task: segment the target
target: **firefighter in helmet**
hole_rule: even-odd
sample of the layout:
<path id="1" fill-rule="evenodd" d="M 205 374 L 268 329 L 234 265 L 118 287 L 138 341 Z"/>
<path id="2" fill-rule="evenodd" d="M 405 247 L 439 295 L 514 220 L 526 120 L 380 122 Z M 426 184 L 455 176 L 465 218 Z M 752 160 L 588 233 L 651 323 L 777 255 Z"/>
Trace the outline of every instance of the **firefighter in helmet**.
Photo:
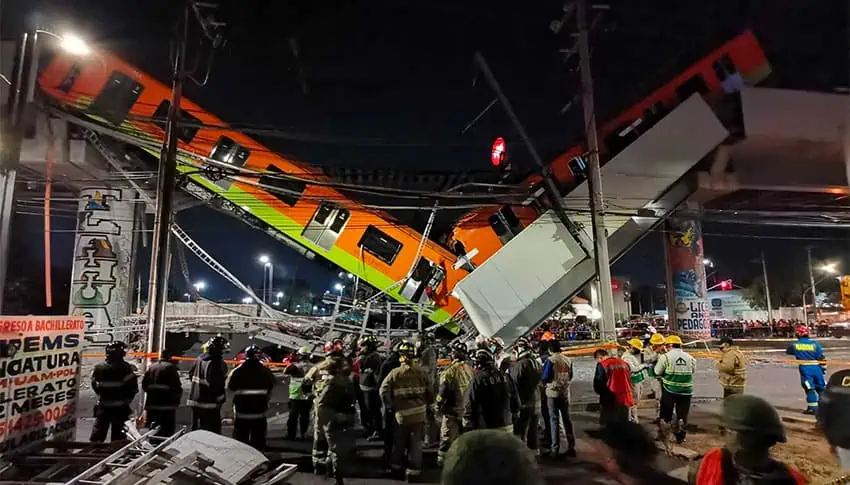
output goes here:
<path id="1" fill-rule="evenodd" d="M 129 419 L 131 412 L 130 405 L 134 397 L 138 392 L 138 382 L 135 373 L 135 367 L 128 363 L 124 359 L 127 347 L 123 342 L 115 341 L 108 344 L 105 349 L 105 361 L 96 365 L 92 374 L 92 388 L 99 398 L 95 408 L 95 421 L 90 440 L 94 442 L 104 442 L 111 427 L 111 441 L 119 441 L 125 439 L 124 423 Z"/>
<path id="2" fill-rule="evenodd" d="M 349 376 L 351 371 L 350 367 L 344 355 L 346 345 L 342 339 L 336 338 L 324 344 L 325 359 L 307 371 L 302 384 L 305 392 L 311 392 L 317 397 L 314 402 L 313 413 L 314 431 L 312 457 L 314 474 L 326 470 L 328 454 L 328 444 L 322 428 L 325 423 L 321 421 L 318 412 L 318 399 L 327 383 L 334 375 L 339 374 Z M 334 372 L 333 376 L 330 371 Z"/>
<path id="3" fill-rule="evenodd" d="M 233 427 L 233 438 L 250 445 L 258 450 L 262 450 L 266 447 L 267 419 L 266 413 L 271 396 L 271 392 L 276 382 L 274 375 L 260 360 L 262 352 L 258 345 L 250 345 L 244 350 L 245 358 L 237 367 L 233 369 L 227 379 L 226 387 L 233 395 L 234 416 Z"/>
<path id="4" fill-rule="evenodd" d="M 312 349 L 308 344 L 300 348 L 295 356 L 289 360 L 289 364 L 284 371 L 284 375 L 289 376 L 289 385 L 288 389 L 289 399 L 289 415 L 287 421 L 287 440 L 296 440 L 296 430 L 298 439 L 303 439 L 309 426 L 312 392 L 306 392 L 303 385 L 305 376 L 310 367 L 310 357 L 312 353 Z"/>
<path id="5" fill-rule="evenodd" d="M 174 434 L 176 427 L 176 412 L 179 407 L 182 396 L 182 385 L 177 366 L 172 360 L 170 351 L 164 348 L 160 354 L 160 359 L 151 365 L 146 371 L 142 380 L 142 390 L 146 393 L 145 404 L 146 419 L 148 428 L 159 427 L 158 436 L 170 436 Z"/>
<path id="6" fill-rule="evenodd" d="M 379 382 L 382 359 L 377 350 L 381 344 L 375 335 L 366 335 L 359 341 L 359 352 L 356 360 L 356 364 L 359 370 L 359 387 L 365 402 L 366 415 L 362 417 L 364 427 L 371 432 L 370 441 L 378 440 L 381 436 L 383 427 L 383 419 L 381 409 L 381 399 L 379 393 Z"/>
<path id="7" fill-rule="evenodd" d="M 221 336 L 214 336 L 202 348 L 203 352 L 197 357 L 190 371 L 191 385 L 187 404 L 192 410 L 193 430 L 201 429 L 217 433 L 221 433 L 221 408 L 226 399 L 225 387 L 226 383 L 227 369 L 223 356 L 230 348 L 229 342 Z"/>
<path id="8" fill-rule="evenodd" d="M 462 342 L 456 342 L 450 346 L 451 363 L 440 375 L 439 389 L 436 397 L 436 401 L 441 418 L 440 441 L 438 456 L 438 464 L 442 465 L 443 460 L 451 445 L 461 432 L 461 418 L 463 411 L 463 399 L 466 391 L 474 375 L 474 369 L 467 363 L 468 353 L 468 346 Z"/>
<path id="9" fill-rule="evenodd" d="M 513 416 L 519 412 L 520 404 L 511 378 L 496 367 L 493 355 L 489 349 L 478 349 L 475 353 L 473 364 L 476 372 L 465 395 L 463 419 L 462 423 L 464 430 L 471 429 L 497 429 L 513 433 Z"/>

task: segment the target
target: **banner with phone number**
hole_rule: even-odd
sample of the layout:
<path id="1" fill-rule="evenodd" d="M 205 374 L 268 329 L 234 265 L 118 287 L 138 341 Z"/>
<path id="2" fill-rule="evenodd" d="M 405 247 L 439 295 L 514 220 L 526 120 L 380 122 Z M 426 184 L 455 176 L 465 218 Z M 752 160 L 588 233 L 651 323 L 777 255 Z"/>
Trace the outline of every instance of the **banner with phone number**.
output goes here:
<path id="1" fill-rule="evenodd" d="M 0 316 L 0 348 L 5 349 L 0 359 L 0 455 L 16 454 L 31 448 L 46 440 L 65 440 L 73 438 L 76 422 L 76 409 L 80 378 L 85 322 L 82 317 L 48 316 Z"/>

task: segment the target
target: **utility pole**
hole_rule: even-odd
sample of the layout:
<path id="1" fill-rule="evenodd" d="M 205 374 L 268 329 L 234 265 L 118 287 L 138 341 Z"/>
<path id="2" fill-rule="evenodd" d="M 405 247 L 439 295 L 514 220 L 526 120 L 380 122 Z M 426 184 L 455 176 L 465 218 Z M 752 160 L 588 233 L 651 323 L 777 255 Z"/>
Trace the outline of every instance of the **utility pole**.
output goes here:
<path id="1" fill-rule="evenodd" d="M 596 126 L 593 85 L 589 44 L 589 34 L 587 24 L 587 0 L 577 0 L 578 41 L 583 110 L 589 156 L 588 165 L 588 182 L 591 195 L 590 200 L 591 218 L 594 237 L 594 257 L 598 274 L 602 322 L 600 327 L 603 341 L 616 340 L 616 332 L 613 308 L 613 297 L 607 236 L 604 218 L 604 204 L 598 139 Z"/>
<path id="2" fill-rule="evenodd" d="M 178 33 L 177 46 L 172 75 L 172 96 L 167 118 L 166 137 L 158 169 L 157 202 L 148 295 L 148 316 L 147 353 L 159 355 L 162 350 L 165 339 L 165 313 L 168 291 L 168 282 L 170 255 L 173 198 L 174 184 L 177 172 L 177 162 L 178 134 L 183 83 L 185 76 L 185 61 L 188 27 L 190 0 L 184 0 L 178 24 Z"/>
<path id="3" fill-rule="evenodd" d="M 772 308 L 768 278 L 765 255 L 762 250 L 761 257 L 761 261 L 763 273 L 767 310 L 768 316 L 768 323 L 770 331 L 771 338 L 773 334 L 773 317 Z"/>
<path id="4" fill-rule="evenodd" d="M 812 248 L 810 245 L 807 249 L 808 262 L 808 266 L 810 281 L 810 288 L 812 296 L 813 312 L 816 322 L 818 318 L 816 298 L 816 285 L 814 277 L 813 267 L 812 262 Z M 808 314 L 805 310 L 805 298 L 803 304 L 804 308 L 804 312 L 806 316 L 805 320 L 807 325 L 809 323 Z"/>
<path id="5" fill-rule="evenodd" d="M 32 111 L 35 93 L 37 69 L 37 48 L 38 32 L 23 35 L 16 57 L 10 82 L 7 108 L 2 125 L 2 140 L 0 140 L 0 315 L 3 315 L 3 299 L 8 268 L 11 234 L 11 224 L 15 205 L 14 196 L 17 168 L 20 162 L 21 146 L 26 125 L 33 121 Z"/>

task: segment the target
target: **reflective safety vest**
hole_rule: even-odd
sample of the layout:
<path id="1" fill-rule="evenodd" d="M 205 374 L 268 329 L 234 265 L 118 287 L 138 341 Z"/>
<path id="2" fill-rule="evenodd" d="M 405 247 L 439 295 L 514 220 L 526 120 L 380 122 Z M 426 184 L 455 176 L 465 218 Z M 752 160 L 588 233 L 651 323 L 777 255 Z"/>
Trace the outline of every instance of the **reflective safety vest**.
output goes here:
<path id="1" fill-rule="evenodd" d="M 265 419 L 271 392 L 275 384 L 275 378 L 272 372 L 256 359 L 250 359 L 243 362 L 232 371 L 227 380 L 227 389 L 233 393 L 234 419 Z"/>
<path id="2" fill-rule="evenodd" d="M 227 373 L 227 366 L 222 357 L 204 353 L 197 358 L 190 372 L 191 384 L 187 406 L 206 409 L 218 409 L 226 401 L 225 388 L 225 381 Z"/>
<path id="3" fill-rule="evenodd" d="M 433 395 L 430 378 L 425 369 L 415 363 L 411 364 L 406 362 L 399 367 L 393 370 L 383 382 L 380 388 L 380 396 L 389 409 L 394 410 L 396 421 L 400 424 L 425 423 L 427 408 L 433 405 Z"/>
<path id="4" fill-rule="evenodd" d="M 637 385 L 644 381 L 647 375 L 646 370 L 646 366 L 642 363 L 640 354 L 636 355 L 628 351 L 623 354 L 622 359 L 629 365 L 630 371 L 630 380 L 633 385 Z"/>
<path id="5" fill-rule="evenodd" d="M 103 362 L 96 365 L 92 373 L 92 388 L 98 396 L 98 406 L 105 408 L 120 408 L 129 407 L 135 395 L 138 391 L 138 383 L 134 367 L 123 360 L 112 362 Z"/>
<path id="6" fill-rule="evenodd" d="M 305 364 L 299 362 L 292 364 L 286 369 L 285 373 L 289 378 L 288 394 L 290 400 L 309 400 L 312 396 L 312 392 L 305 392 L 304 386 L 305 376 Z"/>
<path id="7" fill-rule="evenodd" d="M 667 352 L 659 356 L 658 361 L 655 366 L 655 372 L 662 380 L 663 387 L 668 393 L 690 395 L 693 393 L 693 378 L 695 371 L 696 359 L 679 348 L 672 348 Z"/>
<path id="8" fill-rule="evenodd" d="M 724 448 L 717 448 L 709 451 L 702 459 L 699 465 L 695 485 L 735 485 L 742 482 L 739 472 L 735 466 L 730 452 Z M 803 485 L 807 483 L 806 478 L 797 470 L 782 463 L 774 462 L 778 468 L 776 476 L 771 477 L 764 483 L 783 483 Z M 746 480 L 746 483 L 760 483 L 755 480 Z M 782 475 L 786 475 L 786 479 L 782 480 Z"/>

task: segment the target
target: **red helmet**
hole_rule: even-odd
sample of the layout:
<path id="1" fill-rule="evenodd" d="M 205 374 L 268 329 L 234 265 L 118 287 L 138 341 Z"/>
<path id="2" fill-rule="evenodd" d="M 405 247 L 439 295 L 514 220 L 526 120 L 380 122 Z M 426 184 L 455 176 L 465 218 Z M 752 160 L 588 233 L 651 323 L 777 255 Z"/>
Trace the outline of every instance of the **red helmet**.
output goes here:
<path id="1" fill-rule="evenodd" d="M 809 328 L 803 325 L 801 325 L 796 328 L 795 332 L 797 337 L 809 336 L 810 332 Z"/>
<path id="2" fill-rule="evenodd" d="M 337 338 L 330 341 L 329 341 L 324 345 L 323 349 L 326 354 L 339 353 L 343 352 L 345 348 L 344 340 Z"/>

